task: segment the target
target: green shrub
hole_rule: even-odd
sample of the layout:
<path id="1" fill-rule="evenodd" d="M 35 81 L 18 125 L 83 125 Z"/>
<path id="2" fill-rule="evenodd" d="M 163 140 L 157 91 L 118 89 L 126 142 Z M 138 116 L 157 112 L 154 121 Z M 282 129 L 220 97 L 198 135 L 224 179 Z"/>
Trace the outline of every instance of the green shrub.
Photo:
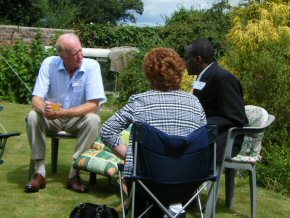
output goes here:
<path id="1" fill-rule="evenodd" d="M 130 62 L 128 67 L 121 72 L 119 74 L 117 81 L 117 85 L 119 93 L 118 101 L 119 103 L 119 107 L 122 107 L 128 100 L 131 95 L 143 92 L 149 89 L 149 83 L 145 76 L 143 69 L 143 62 L 146 51 L 144 50 L 139 51 Z"/>
<path id="2" fill-rule="evenodd" d="M 286 132 L 280 132 L 279 136 L 284 138 L 287 143 L 283 144 L 272 143 L 266 147 L 262 149 L 263 159 L 262 164 L 257 165 L 257 178 L 258 183 L 265 186 L 274 191 L 289 195 L 290 191 L 289 189 L 290 185 L 290 157 L 289 159 L 290 148 L 286 145 L 290 145 L 289 134 Z M 272 138 L 271 134 L 268 138 Z"/>
<path id="3" fill-rule="evenodd" d="M 38 33 L 32 43 L 31 47 L 24 43 L 19 41 L 14 45 L 10 45 L 6 47 L 1 47 L 1 52 L 0 69 L 1 73 L 0 80 L 0 98 L 4 100 L 8 100 L 12 102 L 23 103 L 28 103 L 31 99 L 31 92 L 33 88 L 38 72 L 40 65 L 44 58 L 52 54 L 53 50 L 47 50 L 46 52 L 44 45 L 40 41 L 40 34 Z"/>
<path id="4" fill-rule="evenodd" d="M 80 24 L 77 28 L 77 32 L 78 32 L 84 47 L 97 48 L 95 47 L 110 48 L 115 47 L 126 46 L 137 47 L 143 49 L 154 43 L 158 44 L 163 41 L 160 38 L 158 34 L 160 27 L 141 27 L 124 25 L 116 26 L 107 24 L 91 24 L 93 25 Z"/>
<path id="5" fill-rule="evenodd" d="M 228 48 L 227 52 L 223 60 L 223 64 L 238 76 L 241 80 L 244 89 L 246 104 L 252 104 L 260 106 L 264 108 L 271 114 L 275 115 L 276 119 L 271 128 L 267 133 L 263 145 L 264 158 L 258 175 L 259 183 L 278 191 L 286 192 L 286 190 L 290 191 L 289 178 L 289 154 L 289 148 L 290 116 L 290 109 L 289 105 L 290 101 L 289 58 L 290 52 L 289 48 L 290 42 L 289 14 L 290 8 L 289 4 L 283 3 L 266 2 L 261 4 L 251 4 L 247 7 L 243 8 L 237 8 L 233 13 L 233 27 L 227 36 Z"/>

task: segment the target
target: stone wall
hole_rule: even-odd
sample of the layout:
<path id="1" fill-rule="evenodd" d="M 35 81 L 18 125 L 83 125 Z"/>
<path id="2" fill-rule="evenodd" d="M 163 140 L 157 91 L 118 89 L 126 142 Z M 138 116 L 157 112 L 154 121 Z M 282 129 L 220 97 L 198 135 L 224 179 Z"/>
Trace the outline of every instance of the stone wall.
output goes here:
<path id="1" fill-rule="evenodd" d="M 17 41 L 15 40 L 20 40 L 23 42 L 30 44 L 34 38 L 37 32 L 37 31 L 41 31 L 41 38 L 42 42 L 46 45 L 50 45 L 56 33 L 63 32 L 61 33 L 70 32 L 74 32 L 73 30 L 63 29 L 40 28 L 28 27 L 14 26 L 10 26 L 0 25 L 0 44 L 5 46 L 13 44 Z"/>

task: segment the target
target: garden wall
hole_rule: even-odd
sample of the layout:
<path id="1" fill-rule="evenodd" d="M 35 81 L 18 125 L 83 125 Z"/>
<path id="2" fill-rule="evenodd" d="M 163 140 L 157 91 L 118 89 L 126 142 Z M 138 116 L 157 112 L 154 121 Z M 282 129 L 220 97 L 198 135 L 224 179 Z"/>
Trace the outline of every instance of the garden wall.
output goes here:
<path id="1" fill-rule="evenodd" d="M 41 31 L 41 41 L 46 45 L 50 45 L 55 34 L 59 32 L 74 32 L 73 30 L 63 29 L 42 28 L 28 27 L 16 26 L 0 25 L 0 45 L 5 45 L 3 46 L 14 44 L 17 40 L 21 40 L 22 42 L 30 44 L 34 38 L 37 32 L 37 31 Z"/>

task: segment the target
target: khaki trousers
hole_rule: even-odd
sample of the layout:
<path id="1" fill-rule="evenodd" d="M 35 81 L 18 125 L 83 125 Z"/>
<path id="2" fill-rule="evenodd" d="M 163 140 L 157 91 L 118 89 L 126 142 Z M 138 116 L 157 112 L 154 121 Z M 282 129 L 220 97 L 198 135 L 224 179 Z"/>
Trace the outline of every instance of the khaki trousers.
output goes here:
<path id="1" fill-rule="evenodd" d="M 31 148 L 31 160 L 45 160 L 46 142 L 45 144 L 46 133 L 56 133 L 60 131 L 65 131 L 72 134 L 77 135 L 77 140 L 75 146 L 74 152 L 73 159 L 77 158 L 94 143 L 98 134 L 100 119 L 98 115 L 93 113 L 90 113 L 82 117 L 67 118 L 63 118 L 52 120 L 48 120 L 41 114 L 33 110 L 28 113 L 26 117 L 26 127 L 28 140 Z"/>

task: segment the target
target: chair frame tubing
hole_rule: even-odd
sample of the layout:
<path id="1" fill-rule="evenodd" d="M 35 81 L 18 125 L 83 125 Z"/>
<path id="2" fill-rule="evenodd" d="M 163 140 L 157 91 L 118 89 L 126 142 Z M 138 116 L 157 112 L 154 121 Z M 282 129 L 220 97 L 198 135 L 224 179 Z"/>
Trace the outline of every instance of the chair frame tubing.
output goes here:
<path id="1" fill-rule="evenodd" d="M 20 135 L 20 132 L 14 132 L 12 133 L 1 133 L 0 136 L 0 164 L 1 164 L 5 161 L 1 160 L 1 159 L 4 153 L 6 147 L 7 141 L 9 137 L 18 136 Z"/>

